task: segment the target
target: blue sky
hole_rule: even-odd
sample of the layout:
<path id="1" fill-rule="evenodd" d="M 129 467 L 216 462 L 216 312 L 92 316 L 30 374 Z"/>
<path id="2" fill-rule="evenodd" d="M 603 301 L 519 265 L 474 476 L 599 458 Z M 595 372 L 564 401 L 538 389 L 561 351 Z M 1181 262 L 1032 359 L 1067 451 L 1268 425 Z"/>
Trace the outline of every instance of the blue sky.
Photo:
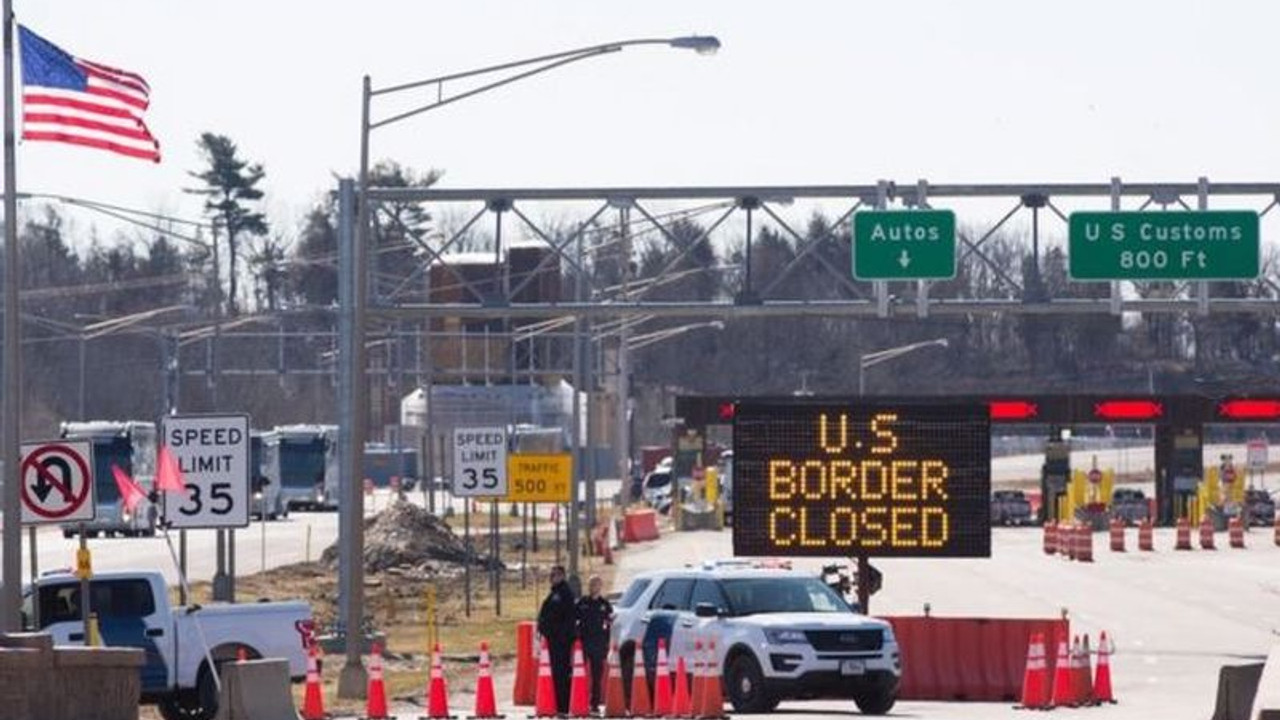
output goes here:
<path id="1" fill-rule="evenodd" d="M 303 211 L 357 165 L 360 77 L 367 72 L 382 86 L 554 51 L 632 37 L 715 34 L 724 42 L 720 54 L 709 58 L 665 48 L 638 48 L 565 68 L 376 132 L 372 153 L 416 168 L 441 167 L 448 187 L 868 183 L 880 178 L 941 182 L 1106 181 L 1114 174 L 1133 181 L 1273 180 L 1279 173 L 1276 30 L 1280 4 L 1272 2 L 1139 2 L 990 0 L 897 2 L 712 0 L 647 2 L 464 0 L 342 2 L 117 0 L 17 4 L 18 19 L 74 54 L 140 72 L 153 86 L 150 126 L 164 145 L 165 161 L 159 166 L 51 144 L 24 144 L 18 151 L 20 190 L 66 194 L 188 216 L 197 215 L 199 203 L 181 192 L 198 166 L 194 139 L 207 129 L 231 136 L 249 159 L 265 164 L 270 213 L 278 228 L 291 236 Z"/>

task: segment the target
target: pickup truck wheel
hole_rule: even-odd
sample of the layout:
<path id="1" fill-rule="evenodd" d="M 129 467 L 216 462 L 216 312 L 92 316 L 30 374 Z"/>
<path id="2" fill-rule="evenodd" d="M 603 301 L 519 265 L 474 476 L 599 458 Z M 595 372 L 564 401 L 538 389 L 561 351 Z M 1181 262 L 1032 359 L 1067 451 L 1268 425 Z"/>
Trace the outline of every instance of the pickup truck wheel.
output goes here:
<path id="1" fill-rule="evenodd" d="M 212 720 L 217 713 L 219 696 L 217 686 L 208 665 L 203 663 L 197 677 L 197 686 L 195 692 L 200 708 L 205 714 L 197 716 L 193 716 L 193 720 Z M 221 661 L 215 660 L 218 664 L 221 668 Z"/>
<path id="2" fill-rule="evenodd" d="M 778 701 L 765 690 L 763 674 L 757 661 L 751 655 L 740 655 L 730 663 L 724 678 L 729 701 L 733 705 L 735 712 L 749 714 L 766 713 L 777 707 Z"/>
<path id="3" fill-rule="evenodd" d="M 198 700 L 198 692 L 187 690 L 167 697 L 159 703 L 157 708 L 164 720 L 206 720 L 211 717 L 200 704 Z"/>

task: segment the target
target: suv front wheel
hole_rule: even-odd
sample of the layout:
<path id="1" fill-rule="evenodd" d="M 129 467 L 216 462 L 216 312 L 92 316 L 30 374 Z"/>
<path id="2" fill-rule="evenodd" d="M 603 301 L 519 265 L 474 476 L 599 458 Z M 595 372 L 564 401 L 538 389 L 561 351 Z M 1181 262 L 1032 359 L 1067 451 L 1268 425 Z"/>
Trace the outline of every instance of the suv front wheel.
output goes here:
<path id="1" fill-rule="evenodd" d="M 875 683 L 858 692 L 854 697 L 855 703 L 861 712 L 866 715 L 883 715 L 889 712 L 896 702 L 896 687 L 889 683 Z"/>
<path id="2" fill-rule="evenodd" d="M 759 665 L 753 656 L 744 654 L 738 656 L 729 664 L 724 679 L 729 702 L 733 705 L 735 712 L 750 714 L 768 713 L 778 706 L 779 700 L 768 693 L 765 687 L 763 674 Z"/>

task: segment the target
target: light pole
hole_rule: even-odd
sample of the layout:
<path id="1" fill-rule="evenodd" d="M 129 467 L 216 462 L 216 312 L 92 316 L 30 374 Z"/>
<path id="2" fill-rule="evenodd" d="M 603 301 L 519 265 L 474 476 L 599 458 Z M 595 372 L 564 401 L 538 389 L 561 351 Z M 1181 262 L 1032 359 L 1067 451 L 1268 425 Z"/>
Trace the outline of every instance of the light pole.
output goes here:
<path id="1" fill-rule="evenodd" d="M 946 348 L 950 345 L 947 337 L 934 339 L 865 354 L 859 355 L 858 396 L 865 395 L 865 381 L 866 371 L 870 368 L 883 363 L 888 362 L 920 349 L 934 346 Z"/>
<path id="2" fill-rule="evenodd" d="M 366 321 L 365 312 L 370 212 L 369 197 L 369 147 L 371 131 L 572 63 L 617 52 L 630 46 L 663 45 L 711 55 L 721 47 L 717 38 L 706 36 L 684 37 L 631 39 L 581 48 L 375 89 L 368 74 L 363 78 L 359 167 L 357 198 L 350 198 L 351 188 L 347 186 L 348 199 L 356 199 L 354 232 L 343 238 L 351 244 L 346 253 L 340 252 L 347 290 L 341 319 L 347 330 L 349 352 L 341 353 L 343 384 L 341 410 L 347 421 L 340 445 L 344 457 L 342 497 L 340 501 L 340 593 L 344 600 L 343 621 L 346 628 L 346 661 L 339 680 L 339 697 L 362 698 L 366 688 L 366 678 L 361 659 L 363 606 L 362 535 L 362 493 L 355 479 L 360 478 L 367 421 L 367 391 L 363 384 L 365 365 L 364 341 Z M 375 121 L 371 119 L 372 99 L 436 85 L 436 101 Z M 444 97 L 444 85 L 453 81 L 493 75 L 503 73 L 499 78 L 449 97 Z M 570 555 L 571 573 L 576 570 L 577 554 Z M 572 503 L 576 509 L 577 484 L 573 484 Z"/>
<path id="3" fill-rule="evenodd" d="M 706 329 L 723 330 L 725 326 L 724 321 L 714 320 L 705 322 L 693 323 L 643 334 L 631 336 L 625 347 L 626 351 L 632 351 L 676 337 L 695 330 Z"/>

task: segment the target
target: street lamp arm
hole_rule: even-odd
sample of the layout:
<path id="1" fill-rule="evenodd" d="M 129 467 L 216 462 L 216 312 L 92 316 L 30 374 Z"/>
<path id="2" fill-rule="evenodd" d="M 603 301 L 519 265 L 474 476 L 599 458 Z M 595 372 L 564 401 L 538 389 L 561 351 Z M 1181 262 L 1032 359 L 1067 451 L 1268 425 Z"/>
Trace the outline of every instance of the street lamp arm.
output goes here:
<path id="1" fill-rule="evenodd" d="M 925 347 L 935 345 L 945 347 L 949 344 L 944 338 L 920 342 L 863 355 L 861 359 L 861 365 L 865 368 L 880 364 Z"/>
<path id="2" fill-rule="evenodd" d="M 368 124 L 368 129 L 373 130 L 506 85 L 582 60 L 621 51 L 625 47 L 641 45 L 666 45 L 679 48 L 689 48 L 701 53 L 715 52 L 721 44 L 715 37 L 691 36 L 665 39 L 657 38 L 635 39 L 597 45 L 535 57 L 388 87 L 368 90 L 368 99 L 381 95 L 386 95 L 432 85 L 440 85 L 442 92 L 444 83 L 533 65 L 537 67 L 497 80 L 448 98 L 442 97 L 435 102 Z"/>
<path id="3" fill-rule="evenodd" d="M 619 50 L 620 48 L 612 47 L 561 59 L 521 73 L 492 82 L 451 97 L 395 115 L 385 119 L 370 123 L 369 128 L 371 130 L 395 123 L 489 91 L 580 60 Z"/>
<path id="4" fill-rule="evenodd" d="M 724 322 L 716 320 L 698 323 L 693 323 L 673 328 L 655 331 L 650 333 L 632 336 L 628 341 L 626 347 L 628 351 L 634 350 L 666 340 L 698 329 L 707 328 L 718 330 L 724 330 Z"/>
<path id="5" fill-rule="evenodd" d="M 479 76 L 540 63 L 547 63 L 564 59 L 574 60 L 589 56 L 619 51 L 628 46 L 661 44 L 684 48 L 691 48 L 701 52 L 713 52 L 721 46 L 715 37 L 690 36 L 677 38 L 645 38 L 605 43 L 519 60 L 499 64 L 383 88 L 371 89 L 370 96 L 377 96 L 466 78 Z"/>
<path id="6" fill-rule="evenodd" d="M 109 319 L 88 325 L 83 328 L 85 339 L 89 340 L 115 333 L 137 324 L 164 314 L 193 309 L 188 305 L 174 305 L 141 312 L 131 315 Z"/>

